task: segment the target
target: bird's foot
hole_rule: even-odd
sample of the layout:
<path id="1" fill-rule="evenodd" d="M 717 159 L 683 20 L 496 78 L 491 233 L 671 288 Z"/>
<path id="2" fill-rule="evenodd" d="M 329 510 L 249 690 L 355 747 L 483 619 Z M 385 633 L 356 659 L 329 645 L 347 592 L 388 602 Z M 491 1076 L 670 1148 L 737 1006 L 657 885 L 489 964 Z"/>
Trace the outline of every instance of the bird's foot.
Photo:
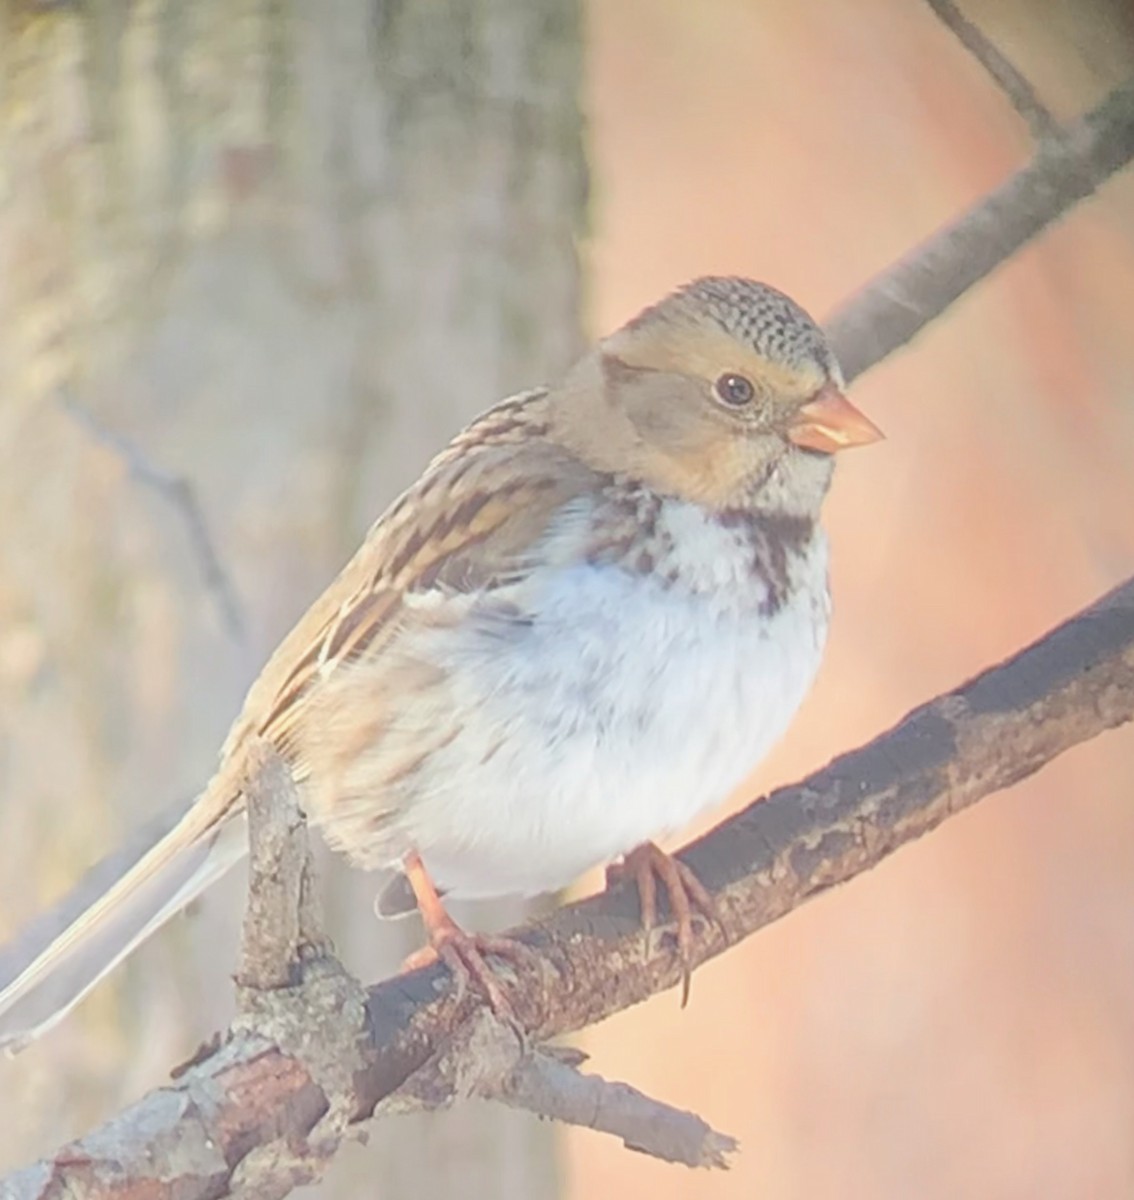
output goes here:
<path id="1" fill-rule="evenodd" d="M 462 1002 L 470 982 L 474 982 L 495 1014 L 519 1031 L 523 1030 L 496 972 L 486 959 L 488 955 L 510 964 L 517 973 L 527 970 L 542 974 L 540 956 L 523 942 L 507 937 L 467 932 L 448 914 L 418 855 L 411 854 L 402 862 L 406 877 L 415 894 L 430 944 L 408 956 L 402 968 L 407 971 L 430 966 L 440 960 L 449 969 L 454 981 L 456 1003 Z"/>
<path id="2" fill-rule="evenodd" d="M 428 928 L 429 944 L 408 956 L 402 967 L 407 971 L 429 966 L 440 960 L 448 968 L 454 980 L 455 1000 L 459 1004 L 466 994 L 470 981 L 476 985 L 497 1017 L 522 1030 L 522 1026 L 495 970 L 487 960 L 488 955 L 509 963 L 518 973 L 525 969 L 539 971 L 539 956 L 522 942 L 504 937 L 467 932 L 447 916 L 445 924 Z"/>
<path id="3" fill-rule="evenodd" d="M 607 887 L 628 878 L 634 879 L 639 893 L 642 925 L 647 940 L 657 921 L 657 882 L 661 882 L 667 893 L 669 905 L 676 928 L 677 950 L 682 969 L 682 1008 L 688 1003 L 693 962 L 693 915 L 695 910 L 711 923 L 723 929 L 719 910 L 712 896 L 688 866 L 665 852 L 652 842 L 646 842 L 626 855 L 621 863 L 612 865 L 607 871 Z"/>

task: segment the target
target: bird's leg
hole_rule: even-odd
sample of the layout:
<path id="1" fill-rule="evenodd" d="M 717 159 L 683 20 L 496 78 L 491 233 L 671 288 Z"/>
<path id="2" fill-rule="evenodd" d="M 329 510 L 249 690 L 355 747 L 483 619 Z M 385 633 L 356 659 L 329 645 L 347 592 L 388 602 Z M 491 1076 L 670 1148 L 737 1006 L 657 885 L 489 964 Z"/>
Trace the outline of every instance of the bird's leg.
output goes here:
<path id="1" fill-rule="evenodd" d="M 407 971 L 431 965 L 439 959 L 447 966 L 454 978 L 457 1003 L 461 1001 L 471 978 L 477 983 L 496 1015 L 517 1027 L 521 1027 L 495 973 L 484 957 L 489 954 L 510 962 L 517 968 L 539 966 L 538 954 L 516 939 L 465 932 L 449 915 L 418 853 L 413 850 L 403 858 L 402 869 L 415 897 L 429 941 L 428 945 L 410 955 L 402 966 Z"/>
<path id="2" fill-rule="evenodd" d="M 643 929 L 647 937 L 657 921 L 657 881 L 661 882 L 666 890 L 676 929 L 678 955 L 682 966 L 682 1008 L 687 1004 L 690 989 L 693 947 L 693 909 L 697 910 L 709 921 L 723 928 L 718 908 L 712 896 L 686 864 L 663 851 L 654 842 L 645 842 L 623 857 L 623 861 L 608 868 L 607 873 L 608 886 L 627 877 L 633 878 L 638 888 Z"/>

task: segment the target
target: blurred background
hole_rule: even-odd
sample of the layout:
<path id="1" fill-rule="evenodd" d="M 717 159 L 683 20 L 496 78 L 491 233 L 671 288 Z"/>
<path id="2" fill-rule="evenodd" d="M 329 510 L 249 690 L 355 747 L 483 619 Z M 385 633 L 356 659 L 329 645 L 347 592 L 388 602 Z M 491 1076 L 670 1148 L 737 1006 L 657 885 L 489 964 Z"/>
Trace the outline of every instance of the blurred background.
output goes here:
<path id="1" fill-rule="evenodd" d="M 467 418 L 502 396 L 562 370 L 582 345 L 683 280 L 704 272 L 746 273 L 786 289 L 819 316 L 1026 161 L 1032 149 L 1022 123 L 926 6 L 906 0 L 706 0 L 485 0 L 294 5 L 248 0 L 106 0 L 82 6 L 0 2 L 0 941 L 6 941 L 142 824 L 200 787 L 255 668 L 345 559 L 375 515 Z M 743 1144 L 731 1173 L 710 1175 L 658 1164 L 590 1132 L 562 1131 L 487 1105 L 377 1125 L 368 1146 L 348 1145 L 310 1197 L 586 1197 L 638 1190 L 656 1200 L 816 1197 L 1129 1198 L 1134 1187 L 1134 730 L 1124 729 L 1081 748 L 699 970 L 687 1011 L 668 993 L 580 1036 L 598 1071 L 700 1114 Z M 805 773 L 892 724 L 909 708 L 1024 645 L 1134 570 L 1134 175 L 1128 170 L 853 389 L 889 441 L 842 461 L 827 513 L 834 551 L 835 624 L 821 679 L 786 741 L 734 804 Z M 142 951 L 64 1025 L 1 1070 L 0 1172 L 43 1155 L 155 1086 L 229 1015 L 243 880 L 231 879 Z M 1074 117 L 1134 71 L 1134 11 L 1122 0 L 972 0 L 965 9 L 1029 76 L 1057 116 Z M 329 930 L 348 966 L 366 982 L 392 970 L 420 931 L 373 921 L 374 882 L 326 861 Z M 183 514 L 59 401 L 66 396 L 194 490 L 232 594 L 209 583 Z M 498 905 L 473 919 L 500 925 L 520 910 Z"/>

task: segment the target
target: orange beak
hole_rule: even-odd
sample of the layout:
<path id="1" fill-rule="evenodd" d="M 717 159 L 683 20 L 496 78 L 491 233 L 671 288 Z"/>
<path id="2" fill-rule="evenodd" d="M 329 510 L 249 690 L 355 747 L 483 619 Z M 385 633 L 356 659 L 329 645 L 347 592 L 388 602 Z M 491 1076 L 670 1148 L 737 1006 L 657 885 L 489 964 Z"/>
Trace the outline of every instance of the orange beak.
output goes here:
<path id="1" fill-rule="evenodd" d="M 845 448 L 869 444 L 884 438 L 883 433 L 862 412 L 849 402 L 833 383 L 827 383 L 813 399 L 801 407 L 788 431 L 788 438 L 798 446 L 826 453 L 833 453 Z"/>

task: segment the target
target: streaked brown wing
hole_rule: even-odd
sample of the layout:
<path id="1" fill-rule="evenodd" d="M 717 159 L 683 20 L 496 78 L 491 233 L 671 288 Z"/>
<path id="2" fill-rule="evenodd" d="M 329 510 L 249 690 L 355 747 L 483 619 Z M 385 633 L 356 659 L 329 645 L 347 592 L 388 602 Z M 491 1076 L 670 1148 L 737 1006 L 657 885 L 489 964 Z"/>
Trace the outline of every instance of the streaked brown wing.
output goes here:
<path id="1" fill-rule="evenodd" d="M 304 721 L 305 700 L 316 682 L 328 679 L 340 664 L 379 655 L 396 629 L 416 616 L 420 606 L 405 606 L 404 597 L 431 592 L 456 598 L 511 582 L 533 565 L 526 552 L 539 540 L 553 514 L 568 500 L 596 486 L 597 476 L 578 459 L 546 440 L 545 391 L 527 393 L 496 406 L 463 431 L 375 523 L 360 549 L 279 646 L 250 690 L 242 713 L 224 748 L 229 759 L 254 732 L 269 737 L 286 756 L 297 743 L 296 727 Z M 430 620 L 445 619 L 432 605 Z M 453 603 L 454 618 L 464 605 Z"/>

